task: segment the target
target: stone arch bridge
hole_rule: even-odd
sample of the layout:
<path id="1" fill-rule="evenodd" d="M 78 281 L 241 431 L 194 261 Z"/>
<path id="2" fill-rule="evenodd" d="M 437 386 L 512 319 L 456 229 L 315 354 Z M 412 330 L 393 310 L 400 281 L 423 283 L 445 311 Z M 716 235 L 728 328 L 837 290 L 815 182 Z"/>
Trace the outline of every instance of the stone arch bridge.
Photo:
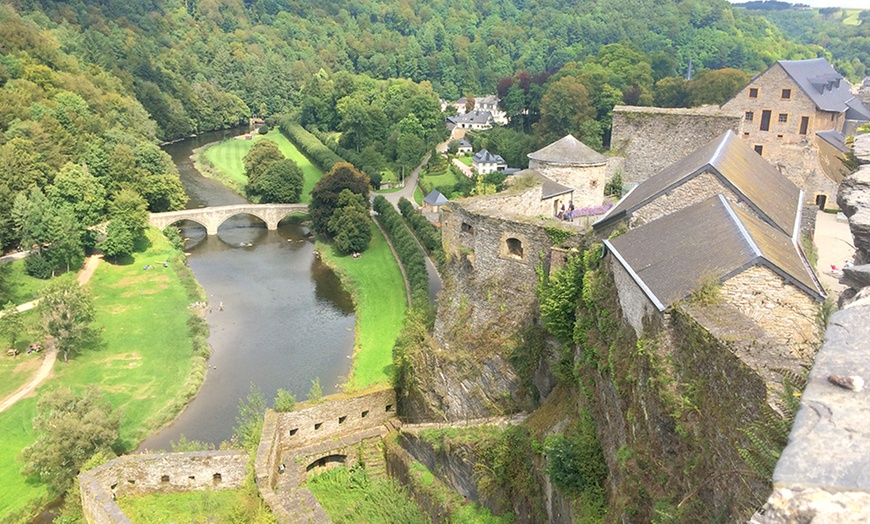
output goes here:
<path id="1" fill-rule="evenodd" d="M 275 230 L 282 219 L 294 213 L 307 213 L 307 204 L 241 204 L 237 205 L 218 206 L 150 214 L 149 224 L 162 230 L 171 225 L 182 220 L 188 220 L 204 226 L 208 235 L 217 234 L 219 226 L 230 218 L 240 214 L 247 214 L 256 217 L 265 222 L 268 230 Z"/>

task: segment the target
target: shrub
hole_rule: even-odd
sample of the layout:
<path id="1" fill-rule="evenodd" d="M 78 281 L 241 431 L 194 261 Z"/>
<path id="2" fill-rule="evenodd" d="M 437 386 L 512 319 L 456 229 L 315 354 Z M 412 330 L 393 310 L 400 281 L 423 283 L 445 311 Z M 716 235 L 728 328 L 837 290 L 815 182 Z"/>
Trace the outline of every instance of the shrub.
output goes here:
<path id="1" fill-rule="evenodd" d="M 401 216 L 395 209 L 383 196 L 379 195 L 373 202 L 373 209 L 378 213 L 377 219 L 385 229 L 402 264 L 411 290 L 412 306 L 424 308 L 428 306 L 428 274 L 423 253 Z"/>
<path id="2" fill-rule="evenodd" d="M 274 410 L 280 412 L 288 412 L 294 410 L 296 403 L 296 399 L 294 395 L 287 390 L 279 388 L 276 396 L 274 400 Z"/>
<path id="3" fill-rule="evenodd" d="M 304 154 L 309 158 L 323 170 L 328 171 L 338 162 L 345 161 L 326 146 L 314 135 L 308 131 L 300 124 L 287 116 L 283 116 L 278 119 L 280 131 Z"/>
<path id="4" fill-rule="evenodd" d="M 441 265 L 444 260 L 444 255 L 441 238 L 441 233 L 438 228 L 416 210 L 411 202 L 404 198 L 400 199 L 398 206 L 401 213 L 422 245 L 431 256 Z"/>

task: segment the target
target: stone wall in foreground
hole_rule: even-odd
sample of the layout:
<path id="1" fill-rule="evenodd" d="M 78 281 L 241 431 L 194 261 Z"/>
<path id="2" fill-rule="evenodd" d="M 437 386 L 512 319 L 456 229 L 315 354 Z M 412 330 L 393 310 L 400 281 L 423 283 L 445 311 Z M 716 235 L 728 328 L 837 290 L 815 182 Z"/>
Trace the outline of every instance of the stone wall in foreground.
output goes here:
<path id="1" fill-rule="evenodd" d="M 174 453 L 123 456 L 79 475 L 82 504 L 86 520 L 92 524 L 126 523 L 130 522 L 114 501 L 116 496 L 191 491 L 239 489 L 243 487 L 248 457 L 246 452 L 239 450 Z"/>

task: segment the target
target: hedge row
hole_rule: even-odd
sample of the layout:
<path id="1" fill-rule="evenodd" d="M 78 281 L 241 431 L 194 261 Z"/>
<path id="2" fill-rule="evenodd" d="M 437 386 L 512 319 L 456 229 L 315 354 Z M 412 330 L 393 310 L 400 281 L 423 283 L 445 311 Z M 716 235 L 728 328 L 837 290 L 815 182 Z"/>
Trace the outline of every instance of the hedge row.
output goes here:
<path id="1" fill-rule="evenodd" d="M 280 131 L 306 156 L 310 159 L 324 171 L 329 171 L 336 163 L 345 161 L 322 143 L 318 138 L 309 132 L 297 122 L 290 117 L 285 116 L 278 119 Z"/>
<path id="2" fill-rule="evenodd" d="M 330 139 L 329 135 L 321 131 L 315 127 L 311 127 L 307 130 L 310 132 L 338 156 L 349 162 L 359 170 L 365 172 L 370 178 L 373 189 L 379 189 L 381 181 L 381 173 L 369 173 L 363 169 L 363 163 L 359 155 L 356 151 L 342 147 L 335 139 Z"/>
<path id="3" fill-rule="evenodd" d="M 417 211 L 412 203 L 403 197 L 399 201 L 398 206 L 401 213 L 422 245 L 431 256 L 440 262 L 444 257 L 440 230 L 425 217 Z"/>
<path id="4" fill-rule="evenodd" d="M 429 295 L 429 281 L 423 252 L 399 213 L 395 209 L 382 195 L 378 195 L 373 202 L 373 208 L 377 215 L 378 222 L 384 227 L 403 266 L 411 289 L 412 307 L 419 308 L 428 307 Z"/>

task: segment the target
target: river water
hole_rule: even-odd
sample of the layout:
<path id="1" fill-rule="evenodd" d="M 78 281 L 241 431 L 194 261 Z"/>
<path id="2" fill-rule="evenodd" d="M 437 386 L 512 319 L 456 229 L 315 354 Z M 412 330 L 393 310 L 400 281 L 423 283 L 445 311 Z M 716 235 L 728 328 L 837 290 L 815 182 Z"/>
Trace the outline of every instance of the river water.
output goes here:
<path id="1" fill-rule="evenodd" d="M 222 225 L 216 236 L 206 236 L 204 229 L 188 222 L 182 225 L 189 266 L 208 295 L 209 307 L 204 314 L 210 329 L 209 342 L 212 352 L 205 381 L 197 395 L 174 423 L 146 439 L 140 446 L 140 450 L 168 449 L 182 434 L 188 439 L 217 444 L 230 438 L 236 419 L 239 402 L 247 397 L 251 384 L 258 386 L 270 404 L 278 388 L 288 389 L 303 401 L 314 379 L 319 378 L 325 395 L 333 392 L 350 370 L 354 335 L 354 314 L 351 298 L 342 288 L 336 275 L 316 257 L 313 242 L 303 226 L 282 223 L 277 231 L 268 231 L 259 219 L 242 214 Z M 183 185 L 190 199 L 187 208 L 245 203 L 245 199 L 216 182 L 199 174 L 190 158 L 193 149 L 241 133 L 238 129 L 204 134 L 192 139 L 164 146 L 178 167 Z"/>

